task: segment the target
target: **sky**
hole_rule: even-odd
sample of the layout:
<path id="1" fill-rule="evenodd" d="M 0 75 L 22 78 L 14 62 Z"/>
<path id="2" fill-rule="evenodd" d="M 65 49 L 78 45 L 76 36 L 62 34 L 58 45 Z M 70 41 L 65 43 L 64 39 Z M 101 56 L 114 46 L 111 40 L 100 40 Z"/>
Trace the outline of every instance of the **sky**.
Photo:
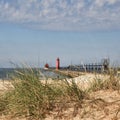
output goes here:
<path id="1" fill-rule="evenodd" d="M 120 64 L 120 4 L 120 0 L 0 0 L 0 67 L 10 67 L 14 64 L 11 63 L 20 64 L 25 63 L 35 67 L 45 66 L 43 64 L 47 63 L 51 66 L 55 66 L 56 58 L 59 57 L 61 62 L 61 66 L 66 66 L 70 64 L 75 64 L 96 62 L 100 62 L 104 58 L 109 58 L 112 64 Z"/>

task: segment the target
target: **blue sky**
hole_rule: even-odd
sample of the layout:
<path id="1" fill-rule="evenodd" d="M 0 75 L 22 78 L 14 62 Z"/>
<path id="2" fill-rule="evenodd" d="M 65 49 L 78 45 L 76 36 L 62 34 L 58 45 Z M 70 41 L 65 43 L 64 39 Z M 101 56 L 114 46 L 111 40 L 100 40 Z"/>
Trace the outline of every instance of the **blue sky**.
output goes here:
<path id="1" fill-rule="evenodd" d="M 20 63 L 26 63 L 32 66 L 43 66 L 47 61 L 51 66 L 55 66 L 55 61 L 58 56 L 61 60 L 61 65 L 78 64 L 82 62 L 95 62 L 99 61 L 103 58 L 109 57 L 113 65 L 114 64 L 120 64 L 120 46 L 119 48 L 120 40 L 120 0 L 0 0 L 0 67 L 10 67 L 12 62 L 19 64 Z"/>

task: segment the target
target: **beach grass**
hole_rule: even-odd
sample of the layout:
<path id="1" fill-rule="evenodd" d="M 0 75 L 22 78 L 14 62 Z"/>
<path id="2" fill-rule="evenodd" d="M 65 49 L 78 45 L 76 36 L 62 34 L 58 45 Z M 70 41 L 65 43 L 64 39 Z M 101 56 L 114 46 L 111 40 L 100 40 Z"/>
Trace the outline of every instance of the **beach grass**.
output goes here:
<path id="1" fill-rule="evenodd" d="M 89 93 L 96 91 L 109 89 L 116 90 L 120 91 L 120 80 L 119 78 L 115 76 L 114 72 L 112 70 L 109 74 L 109 79 L 105 80 L 98 79 L 97 77 L 92 81 L 90 87 L 86 89 L 81 89 L 76 82 L 72 78 L 70 82 L 68 79 L 60 80 L 52 80 L 49 82 L 48 80 L 44 80 L 44 82 L 39 78 L 40 76 L 40 71 L 36 69 L 37 70 L 33 70 L 30 68 L 26 69 L 22 69 L 18 71 L 17 69 L 15 72 L 16 73 L 12 78 L 11 82 L 12 84 L 14 89 L 12 89 L 4 94 L 0 96 L 0 115 L 11 115 L 11 117 L 24 117 L 28 119 L 29 120 L 38 120 L 46 118 L 46 115 L 48 115 L 53 111 L 57 111 L 57 117 L 61 117 L 61 111 L 65 110 L 71 104 L 75 103 L 74 106 L 74 112 L 73 110 L 74 114 L 76 110 L 77 109 L 82 106 L 83 100 L 89 100 L 91 99 L 89 95 Z"/>

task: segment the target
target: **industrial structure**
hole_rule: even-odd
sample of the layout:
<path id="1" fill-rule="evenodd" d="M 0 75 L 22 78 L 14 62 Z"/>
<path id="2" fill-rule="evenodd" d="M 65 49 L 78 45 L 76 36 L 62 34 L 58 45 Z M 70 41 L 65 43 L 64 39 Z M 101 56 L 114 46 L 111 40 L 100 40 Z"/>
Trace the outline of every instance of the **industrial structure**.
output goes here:
<path id="1" fill-rule="evenodd" d="M 67 69 L 74 71 L 88 72 L 104 72 L 109 70 L 109 68 L 110 60 L 108 59 L 104 59 L 100 62 L 102 63 L 91 63 L 87 64 L 73 65 L 69 65 Z"/>
<path id="2" fill-rule="evenodd" d="M 57 69 L 55 70 L 68 70 L 73 71 L 88 72 L 100 72 L 98 73 L 104 72 L 109 70 L 109 68 L 110 60 L 106 58 L 107 59 L 102 59 L 100 63 L 90 63 L 86 64 L 72 65 L 67 66 L 63 67 L 60 67 L 60 60 L 58 57 L 56 60 L 56 67 L 49 67 L 49 65 L 47 62 L 44 67 L 46 69 L 50 68 L 49 69 L 53 70 Z"/>

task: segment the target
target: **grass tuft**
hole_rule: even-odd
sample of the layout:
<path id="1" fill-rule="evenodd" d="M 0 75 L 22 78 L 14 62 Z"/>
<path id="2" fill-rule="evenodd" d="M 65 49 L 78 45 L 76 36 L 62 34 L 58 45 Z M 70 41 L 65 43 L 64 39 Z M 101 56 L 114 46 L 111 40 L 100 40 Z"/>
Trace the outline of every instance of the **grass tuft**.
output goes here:
<path id="1" fill-rule="evenodd" d="M 110 76 L 106 79 L 101 79 L 96 77 L 91 83 L 89 90 L 90 91 L 107 90 L 106 89 L 118 90 L 119 92 L 120 88 L 120 77 L 116 76 L 114 70 L 110 70 L 108 76 Z"/>
<path id="2" fill-rule="evenodd" d="M 43 83 L 39 80 L 39 76 L 36 71 L 34 71 L 31 69 L 25 69 L 27 70 L 17 71 L 16 72 L 16 76 L 14 76 L 14 81 L 13 79 L 12 83 L 14 87 L 14 90 L 11 91 L 4 95 L 5 96 L 1 98 L 0 103 L 0 111 L 6 110 L 7 113 L 11 113 L 14 117 L 18 116 L 22 116 L 20 115 L 33 119 L 37 119 L 44 118 L 46 113 L 53 109 L 53 103 L 59 98 L 63 95 L 63 93 L 61 87 L 57 86 L 56 86 L 53 84 Z"/>

